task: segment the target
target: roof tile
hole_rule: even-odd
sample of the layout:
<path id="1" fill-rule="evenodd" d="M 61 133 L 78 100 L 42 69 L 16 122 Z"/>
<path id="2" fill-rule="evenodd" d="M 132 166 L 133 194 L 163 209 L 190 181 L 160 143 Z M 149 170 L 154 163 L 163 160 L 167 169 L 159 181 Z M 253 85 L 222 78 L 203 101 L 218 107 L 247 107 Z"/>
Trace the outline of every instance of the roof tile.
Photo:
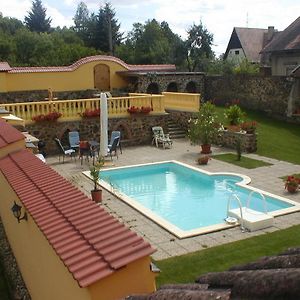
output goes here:
<path id="1" fill-rule="evenodd" d="M 25 207 L 58 255 L 77 281 L 80 286 L 84 287 L 91 284 L 100 279 L 111 274 L 123 266 L 140 258 L 151 254 L 155 251 L 151 246 L 135 233 L 131 231 L 100 207 L 93 202 L 80 191 L 49 167 L 43 163 L 31 153 L 25 150 L 21 150 L 0 160 L 0 169 L 19 197 Z M 2 138 L 7 144 L 8 137 L 0 129 L 0 146 Z M 16 140 L 21 136 L 13 131 Z M 10 133 L 10 128 L 5 130 Z"/>

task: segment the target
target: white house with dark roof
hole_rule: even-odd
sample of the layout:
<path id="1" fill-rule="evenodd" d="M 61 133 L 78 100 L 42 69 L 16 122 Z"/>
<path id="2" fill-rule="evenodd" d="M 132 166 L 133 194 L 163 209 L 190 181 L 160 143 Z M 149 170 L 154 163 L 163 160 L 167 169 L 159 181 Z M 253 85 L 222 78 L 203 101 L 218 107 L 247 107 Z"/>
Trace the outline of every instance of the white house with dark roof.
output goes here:
<path id="1" fill-rule="evenodd" d="M 235 27 L 234 28 L 229 41 L 224 57 L 224 59 L 232 61 L 237 64 L 245 59 L 252 63 L 260 63 L 261 59 L 261 51 L 264 46 L 272 40 L 277 33 L 274 28 L 270 26 L 268 29 L 253 28 L 249 28 Z"/>

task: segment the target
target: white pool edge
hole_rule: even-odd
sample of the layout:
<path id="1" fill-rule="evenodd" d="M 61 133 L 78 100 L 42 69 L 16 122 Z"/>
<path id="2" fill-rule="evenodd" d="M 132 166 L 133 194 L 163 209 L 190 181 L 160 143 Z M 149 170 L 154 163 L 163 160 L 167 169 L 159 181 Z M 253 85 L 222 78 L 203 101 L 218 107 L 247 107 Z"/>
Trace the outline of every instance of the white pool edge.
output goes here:
<path id="1" fill-rule="evenodd" d="M 240 225 L 230 225 L 226 223 L 222 223 L 185 231 L 179 228 L 153 212 L 149 209 L 142 205 L 132 198 L 117 190 L 111 185 L 103 180 L 99 179 L 99 184 L 105 189 L 130 206 L 174 235 L 181 239 L 195 236 L 225 229 L 234 227 Z M 169 161 L 164 161 L 133 165 L 109 168 L 106 170 L 114 170 L 127 168 L 140 167 L 148 165 L 154 165 L 168 163 L 175 163 L 202 173 L 204 173 L 210 176 L 217 175 L 231 175 L 240 177 L 244 180 L 235 184 L 252 191 L 255 191 L 293 205 L 295 206 L 267 213 L 275 217 L 295 212 L 300 211 L 300 204 L 287 198 L 282 197 L 248 185 L 252 181 L 249 176 L 237 173 L 227 172 L 214 172 L 214 173 L 174 160 L 167 160 Z M 92 179 L 89 171 L 84 171 L 83 174 L 88 178 Z"/>

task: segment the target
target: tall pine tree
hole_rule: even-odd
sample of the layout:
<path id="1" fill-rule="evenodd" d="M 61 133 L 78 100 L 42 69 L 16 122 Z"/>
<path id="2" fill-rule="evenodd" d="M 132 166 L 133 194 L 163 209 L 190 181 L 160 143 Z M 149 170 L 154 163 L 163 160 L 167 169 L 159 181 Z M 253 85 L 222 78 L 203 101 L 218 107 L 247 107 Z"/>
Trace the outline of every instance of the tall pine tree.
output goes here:
<path id="1" fill-rule="evenodd" d="M 115 10 L 111 6 L 110 2 L 106 2 L 104 7 L 101 7 L 97 16 L 97 23 L 96 27 L 94 40 L 95 44 L 94 46 L 95 48 L 114 55 L 115 47 L 121 43 L 122 37 L 122 33 L 120 33 L 120 24 L 115 17 Z"/>
<path id="2" fill-rule="evenodd" d="M 42 2 L 41 0 L 33 0 L 32 2 L 32 6 L 31 10 L 25 18 L 25 23 L 28 28 L 30 31 L 34 31 L 39 33 L 44 32 L 49 32 L 51 28 L 51 21 L 52 21 L 50 17 L 46 18 L 46 8 L 43 7 Z"/>

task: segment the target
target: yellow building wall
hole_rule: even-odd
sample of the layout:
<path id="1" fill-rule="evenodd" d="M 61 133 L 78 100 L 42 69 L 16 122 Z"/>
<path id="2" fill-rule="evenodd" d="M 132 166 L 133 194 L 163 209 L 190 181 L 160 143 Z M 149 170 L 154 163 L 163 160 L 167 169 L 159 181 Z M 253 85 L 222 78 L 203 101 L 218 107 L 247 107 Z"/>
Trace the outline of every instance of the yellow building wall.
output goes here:
<path id="1" fill-rule="evenodd" d="M 6 73 L 6 84 L 2 84 L 0 80 L 0 92 L 26 91 L 33 90 L 46 90 L 50 88 L 54 91 L 72 91 L 79 90 L 94 89 L 94 66 L 101 64 L 107 65 L 110 69 L 110 85 L 111 89 L 118 88 L 122 88 L 127 86 L 127 82 L 119 75 L 115 73 L 118 71 L 125 71 L 126 69 L 121 65 L 112 61 L 102 61 L 100 60 L 87 63 L 80 66 L 75 70 L 70 72 L 51 72 L 29 73 Z"/>
<path id="2" fill-rule="evenodd" d="M 88 287 L 91 294 L 91 300 L 112 300 L 123 299 L 125 296 L 137 294 L 145 294 L 154 292 L 156 290 L 155 281 L 155 274 L 150 269 L 150 257 L 144 257 L 134 262 L 119 270 L 112 275 L 107 277 L 96 283 Z"/>
<path id="3" fill-rule="evenodd" d="M 22 205 L 17 196 L 10 186 L 0 171 L 0 188 L 1 192 L 0 207 L 1 218 L 10 244 L 16 258 L 19 267 L 26 285 L 33 300 L 89 300 L 90 296 L 87 288 L 80 288 L 77 282 L 70 273 L 56 254 L 44 236 L 36 225 L 33 219 L 28 214 L 28 221 L 22 220 L 19 224 L 12 213 L 11 209 L 14 200 L 20 205 Z M 24 211 L 22 207 L 22 216 Z"/>
<path id="4" fill-rule="evenodd" d="M 7 74 L 4 72 L 0 72 L 0 92 L 6 92 L 7 90 L 6 82 Z"/>

